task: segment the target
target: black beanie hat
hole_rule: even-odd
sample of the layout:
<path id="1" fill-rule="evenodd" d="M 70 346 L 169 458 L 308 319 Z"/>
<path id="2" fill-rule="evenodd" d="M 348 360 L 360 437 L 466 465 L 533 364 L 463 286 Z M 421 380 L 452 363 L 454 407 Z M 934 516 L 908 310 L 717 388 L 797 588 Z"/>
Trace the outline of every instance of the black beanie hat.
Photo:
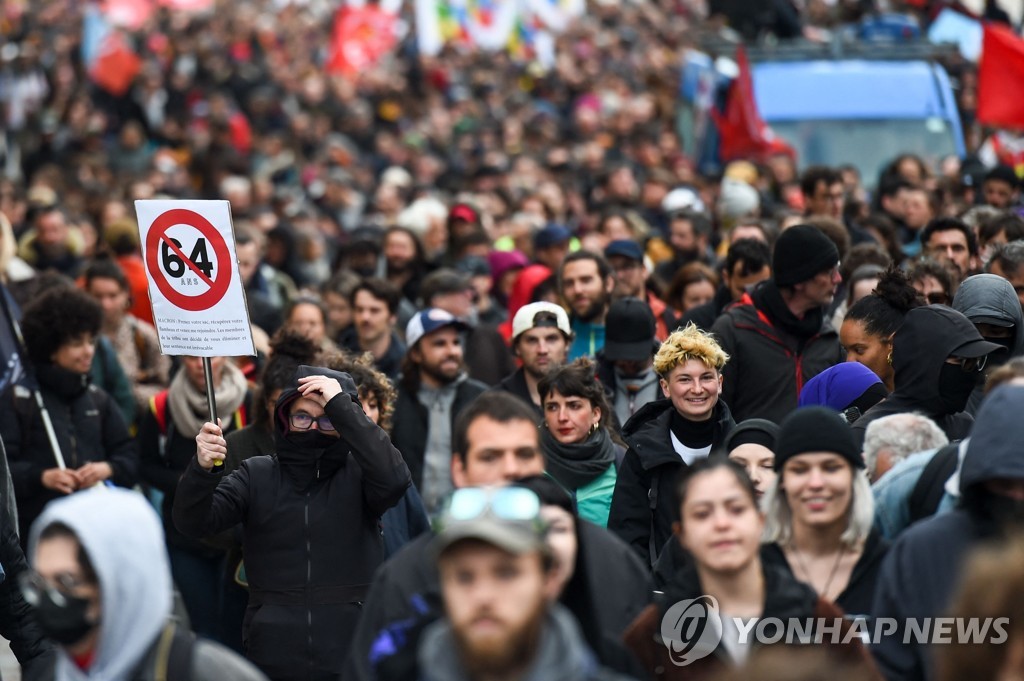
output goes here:
<path id="1" fill-rule="evenodd" d="M 844 419 L 835 411 L 825 407 L 814 406 L 800 408 L 788 415 L 781 423 L 779 436 L 776 441 L 774 467 L 776 471 L 781 471 L 787 459 L 800 454 L 811 452 L 824 452 L 835 453 L 846 459 L 853 467 L 863 469 L 865 465 L 861 450 L 857 444 L 851 429 Z"/>
<path id="2" fill-rule="evenodd" d="M 784 230 L 775 243 L 772 266 L 774 283 L 780 287 L 789 287 L 809 280 L 818 274 L 838 265 L 840 257 L 835 244 L 819 229 L 811 225 L 801 224 Z"/>
<path id="3" fill-rule="evenodd" d="M 779 432 L 779 425 L 765 419 L 753 418 L 742 421 L 730 432 L 725 441 L 725 450 L 727 454 L 744 444 L 757 444 L 774 451 L 775 445 Z"/>

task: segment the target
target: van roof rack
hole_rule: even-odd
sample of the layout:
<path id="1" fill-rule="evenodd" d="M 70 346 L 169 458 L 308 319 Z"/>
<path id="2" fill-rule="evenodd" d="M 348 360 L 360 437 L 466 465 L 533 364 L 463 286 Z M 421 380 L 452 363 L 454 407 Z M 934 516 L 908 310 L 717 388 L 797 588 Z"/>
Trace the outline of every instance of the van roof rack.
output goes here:
<path id="1" fill-rule="evenodd" d="M 802 39 L 768 42 L 763 41 L 757 44 L 746 45 L 747 55 L 751 62 L 784 61 L 836 60 L 854 59 L 884 61 L 937 60 L 945 62 L 962 59 L 956 44 L 950 43 L 936 44 L 924 39 L 902 42 L 850 40 L 837 31 L 831 41 L 822 43 Z M 731 56 L 739 43 L 717 33 L 706 33 L 697 38 L 696 45 L 699 49 L 713 56 Z"/>

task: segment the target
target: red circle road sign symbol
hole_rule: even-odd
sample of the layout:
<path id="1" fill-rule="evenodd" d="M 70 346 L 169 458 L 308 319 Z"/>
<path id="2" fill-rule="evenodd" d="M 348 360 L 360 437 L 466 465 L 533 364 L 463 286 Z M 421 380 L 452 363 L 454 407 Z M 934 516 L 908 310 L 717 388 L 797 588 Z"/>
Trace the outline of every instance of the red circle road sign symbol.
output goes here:
<path id="1" fill-rule="evenodd" d="M 201 311 L 209 309 L 218 303 L 227 291 L 231 277 L 230 254 L 225 240 L 213 225 L 203 216 L 193 211 L 185 209 L 172 209 L 161 214 L 155 219 L 148 232 L 146 243 L 146 265 L 157 287 L 170 303 L 181 309 L 189 311 Z M 217 261 L 217 270 L 215 278 L 210 279 L 190 261 L 167 236 L 168 228 L 180 224 L 188 225 L 198 230 L 212 247 Z M 174 289 L 168 281 L 164 272 L 160 269 L 158 252 L 161 240 L 165 241 L 181 260 L 190 269 L 210 287 L 206 292 L 196 296 L 187 296 Z"/>

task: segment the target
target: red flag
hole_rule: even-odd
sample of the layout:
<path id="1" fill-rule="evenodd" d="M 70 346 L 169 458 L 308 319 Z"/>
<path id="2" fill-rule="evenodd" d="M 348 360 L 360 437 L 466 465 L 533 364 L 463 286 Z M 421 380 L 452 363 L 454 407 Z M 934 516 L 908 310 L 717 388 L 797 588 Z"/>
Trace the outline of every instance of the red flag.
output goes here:
<path id="1" fill-rule="evenodd" d="M 723 161 L 729 161 L 737 159 L 762 159 L 769 155 L 777 153 L 795 154 L 791 147 L 775 135 L 759 114 L 754 94 L 750 66 L 744 49 L 741 45 L 737 50 L 736 59 L 740 71 L 729 87 L 724 115 L 712 108 L 711 115 L 720 133 L 720 154 Z"/>
<path id="2" fill-rule="evenodd" d="M 336 15 L 332 39 L 331 54 L 326 65 L 328 72 L 336 72 L 352 76 L 372 66 L 385 54 L 392 49 L 397 41 L 395 30 L 396 16 L 370 3 L 360 7 L 344 6 L 339 9 Z"/>
<path id="3" fill-rule="evenodd" d="M 1024 128 L 1024 97 L 1019 89 L 1024 81 L 1024 41 L 1005 26 L 987 22 L 983 28 L 983 44 L 979 68 L 978 83 L 977 120 L 984 124 L 998 127 L 1016 129 Z"/>
<path id="4" fill-rule="evenodd" d="M 110 93 L 118 97 L 123 96 L 129 89 L 134 79 L 141 69 L 141 60 L 132 49 L 121 32 L 115 30 L 105 37 L 99 51 L 99 55 L 90 70 L 90 76 L 95 83 Z"/>

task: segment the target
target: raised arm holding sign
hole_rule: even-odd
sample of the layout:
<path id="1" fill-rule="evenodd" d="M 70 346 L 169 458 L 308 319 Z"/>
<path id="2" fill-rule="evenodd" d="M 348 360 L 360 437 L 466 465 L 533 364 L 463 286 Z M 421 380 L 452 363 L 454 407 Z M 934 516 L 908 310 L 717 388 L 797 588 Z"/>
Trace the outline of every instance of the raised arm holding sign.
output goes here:
<path id="1" fill-rule="evenodd" d="M 135 202 L 154 318 L 163 354 L 202 356 L 210 421 L 217 422 L 217 408 L 210 357 L 256 355 L 242 281 L 238 271 L 229 202 L 225 201 L 190 201 L 147 200 Z"/>

